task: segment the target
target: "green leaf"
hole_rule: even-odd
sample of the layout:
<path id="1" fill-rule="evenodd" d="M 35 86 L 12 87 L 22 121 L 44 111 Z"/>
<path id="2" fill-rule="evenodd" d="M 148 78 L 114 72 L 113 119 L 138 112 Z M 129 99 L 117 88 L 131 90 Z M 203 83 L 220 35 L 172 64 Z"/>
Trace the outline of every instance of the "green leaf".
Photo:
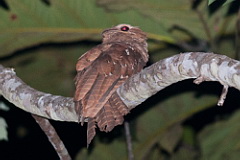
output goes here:
<path id="1" fill-rule="evenodd" d="M 208 5 L 210 5 L 216 1 L 218 0 L 208 0 Z"/>
<path id="2" fill-rule="evenodd" d="M 5 103 L 1 102 L 0 103 L 0 110 L 7 111 L 9 111 L 10 107 L 9 109 L 9 105 L 8 107 Z"/>
<path id="3" fill-rule="evenodd" d="M 167 31 L 156 22 L 150 19 L 146 19 L 144 15 L 140 14 L 134 10 L 128 10 L 120 14 L 118 13 L 109 13 L 102 8 L 96 5 L 94 0 L 87 0 L 89 1 L 81 0 L 76 1 L 74 0 L 52 0 L 50 6 L 46 6 L 43 2 L 39 1 L 25 0 L 20 1 L 10 0 L 6 0 L 8 6 L 9 4 L 10 12 L 0 8 L 0 45 L 1 51 L 0 55 L 3 56 L 20 49 L 47 42 L 68 42 L 84 40 L 99 40 L 101 31 L 104 29 L 120 23 L 129 23 L 133 25 L 140 26 L 144 31 L 149 32 L 150 36 L 154 37 L 154 38 L 172 43 L 174 40 Z"/>
<path id="4" fill-rule="evenodd" d="M 216 104 L 217 100 L 215 96 L 211 96 L 209 95 L 203 96 L 196 98 L 194 92 L 187 92 L 165 98 L 163 102 L 154 105 L 154 107 L 148 106 L 137 106 L 140 107 L 149 107 L 148 111 L 143 113 L 137 120 L 137 125 L 136 129 L 137 135 L 137 140 L 134 144 L 134 152 L 136 156 L 136 159 L 141 159 L 147 155 L 151 155 L 150 154 L 155 151 L 151 149 L 156 143 L 157 145 L 159 141 L 166 132 L 168 132 L 168 128 L 176 124 L 179 124 L 192 115 L 197 112 L 204 109 Z M 177 131 L 175 135 L 177 137 L 181 136 L 182 132 Z M 169 92 L 165 91 L 168 96 L 172 91 L 170 89 Z M 171 87 L 172 90 L 175 86 Z M 170 147 L 174 148 L 175 146 Z"/>
<path id="5" fill-rule="evenodd" d="M 226 0 L 223 4 L 223 6 L 233 2 L 234 1 L 236 0 Z M 208 5 L 210 5 L 216 1 L 218 0 L 208 0 Z"/>
<path id="6" fill-rule="evenodd" d="M 0 50 L 1 48 L 0 57 L 8 55 L 18 50 L 20 50 L 45 43 L 74 42 L 84 40 L 100 40 L 100 32 L 104 29 L 120 23 L 127 23 L 138 26 L 146 32 L 147 32 L 150 39 L 163 41 L 169 43 L 176 43 L 183 40 L 189 39 L 193 36 L 202 39 L 208 39 L 202 23 L 197 12 L 192 8 L 192 4 L 187 0 L 178 1 L 172 0 L 167 1 L 149 0 L 130 0 L 126 1 L 100 0 L 97 1 L 93 0 L 52 0 L 49 6 L 39 0 L 23 0 L 19 1 L 13 0 L 5 0 L 9 7 L 9 11 L 0 7 Z M 208 17 L 205 4 L 203 3 L 198 7 L 209 26 L 209 28 L 213 35 L 221 34 L 234 31 L 235 24 L 233 24 L 236 16 L 225 21 L 224 19 L 219 19 L 219 14 L 224 14 L 223 10 L 218 11 L 214 16 Z"/>
<path id="7" fill-rule="evenodd" d="M 223 5 L 228 5 L 228 4 L 233 2 L 234 1 L 236 0 L 226 0 L 226 2 L 222 5 L 225 6 Z"/>
<path id="8" fill-rule="evenodd" d="M 194 160 L 199 159 L 199 153 L 197 151 L 190 147 L 186 146 L 187 147 L 182 147 L 178 149 L 176 153 L 172 155 L 170 160 Z"/>
<path id="9" fill-rule="evenodd" d="M 94 146 L 93 150 L 91 151 L 87 149 L 84 149 L 79 152 L 75 159 L 80 160 L 80 159 L 97 160 L 95 159 L 104 160 L 122 160 L 127 159 L 127 156 L 126 143 L 124 139 L 116 139 L 111 142 L 111 144 L 107 143 L 100 142 L 99 139 L 98 140 L 96 136 L 93 143 L 95 144 L 90 144 Z M 108 134 L 107 132 L 106 134 Z"/>
<path id="10" fill-rule="evenodd" d="M 163 133 L 159 141 L 160 144 L 162 148 L 166 150 L 167 152 L 172 153 L 173 153 L 174 150 L 182 136 L 183 130 L 182 126 L 179 124 L 177 124 L 171 127 Z"/>
<path id="11" fill-rule="evenodd" d="M 6 121 L 2 118 L 0 116 L 0 140 L 8 140 L 7 129 L 7 125 Z"/>
<path id="12" fill-rule="evenodd" d="M 239 123 L 240 119 L 240 110 L 239 110 L 233 114 L 228 120 L 224 121 L 218 121 L 215 123 L 206 127 L 200 134 L 199 137 L 200 146 L 202 151 L 202 159 L 220 160 L 224 160 L 228 159 L 235 160 L 239 159 L 240 155 L 239 148 L 240 150 L 240 133 L 239 135 L 240 129 Z"/>

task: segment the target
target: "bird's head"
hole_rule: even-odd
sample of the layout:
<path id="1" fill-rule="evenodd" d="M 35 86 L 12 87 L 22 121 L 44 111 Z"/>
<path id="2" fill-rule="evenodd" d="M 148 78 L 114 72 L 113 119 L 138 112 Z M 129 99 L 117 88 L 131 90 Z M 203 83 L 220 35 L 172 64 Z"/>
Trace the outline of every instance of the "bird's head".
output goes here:
<path id="1" fill-rule="evenodd" d="M 118 25 L 113 27 L 105 30 L 102 32 L 103 42 L 103 43 L 114 42 L 126 42 L 131 41 L 129 42 L 135 41 L 139 43 L 146 43 L 146 38 L 147 40 L 146 34 L 142 30 L 137 27 L 132 26 L 128 24 L 120 24 Z"/>

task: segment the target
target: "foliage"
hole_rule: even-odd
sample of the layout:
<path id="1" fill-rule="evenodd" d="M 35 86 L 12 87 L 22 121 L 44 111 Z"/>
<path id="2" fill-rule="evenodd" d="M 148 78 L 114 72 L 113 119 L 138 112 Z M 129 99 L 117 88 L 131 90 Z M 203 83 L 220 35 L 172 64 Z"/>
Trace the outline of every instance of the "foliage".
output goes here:
<path id="1" fill-rule="evenodd" d="M 8 140 L 7 133 L 6 129 L 7 127 L 6 121 L 2 118 L 0 116 L 0 140 Z"/>
<path id="2" fill-rule="evenodd" d="M 234 1 L 236 0 L 227 0 L 222 4 L 225 5 L 226 5 L 233 2 Z M 218 0 L 208 0 L 208 5 L 210 5 L 215 2 L 220 1 Z"/>
<path id="3" fill-rule="evenodd" d="M 68 96 L 72 96 L 74 91 L 73 81 L 75 73 L 75 64 L 78 57 L 92 47 L 100 43 L 100 34 L 103 29 L 122 23 L 127 23 L 139 27 L 148 33 L 149 41 L 149 50 L 152 63 L 166 57 L 185 51 L 214 51 L 233 58 L 237 57 L 234 45 L 237 16 L 236 12 L 239 8 L 239 1 L 228 1 L 224 4 L 216 0 L 208 1 L 204 0 L 194 1 L 184 0 L 180 1 L 172 0 L 124 0 L 120 1 L 108 0 L 25 0 L 18 1 L 13 0 L 1 1 L 0 14 L 0 63 L 8 67 L 14 67 L 19 77 L 31 86 L 45 92 Z M 223 159 L 228 156 L 230 160 L 239 155 L 236 151 L 239 146 L 239 137 L 236 133 L 240 128 L 236 125 L 239 118 L 239 111 L 232 115 L 233 111 L 237 110 L 240 104 L 236 102 L 239 92 L 231 91 L 227 98 L 226 104 L 221 108 L 216 108 L 217 99 L 221 91 L 221 85 L 214 83 L 205 83 L 199 86 L 192 84 L 192 79 L 171 86 L 151 98 L 132 111 L 126 118 L 130 123 L 133 139 L 133 151 L 136 159 L 193 159 L 199 158 Z M 127 159 L 127 155 L 123 127 L 117 127 L 110 133 L 97 133 L 97 137 L 87 151 L 85 148 L 85 128 L 78 125 L 71 126 L 69 130 L 69 123 L 56 123 L 57 131 L 61 131 L 59 134 L 69 151 L 75 159 Z M 8 113 L 3 115 L 9 127 L 11 131 L 26 138 L 34 133 L 33 124 L 29 125 L 29 121 L 33 121 L 29 115 L 12 108 Z M 38 155 L 46 158 L 47 153 L 55 154 L 53 150 L 44 150 L 44 146 L 34 145 L 40 154 L 43 149 L 45 154 Z M 22 114 L 30 117 L 26 122 L 16 120 L 17 125 L 10 125 L 12 117 L 21 119 Z M 29 158 L 27 149 L 14 152 L 24 159 Z M 25 134 L 20 134 L 19 128 L 23 127 L 31 133 Z M 9 152 L 15 147 L 9 146 L 6 151 Z M 40 140 L 34 138 L 33 142 L 38 144 Z M 16 141 L 13 136 L 9 135 L 11 141 Z M 225 144 L 222 140 L 227 137 L 229 138 Z M 9 159 L 13 159 L 11 154 L 8 154 Z M 26 139 L 22 142 L 26 145 Z M 84 131 L 79 131 L 80 127 Z M 228 148 L 225 148 L 227 142 Z"/>
<path id="4" fill-rule="evenodd" d="M 232 159 L 230 160 L 238 159 L 240 155 L 239 151 L 240 143 L 240 138 L 239 133 L 240 127 L 239 129 L 238 124 L 240 117 L 240 112 L 239 110 L 231 116 L 228 120 L 224 121 L 217 121 L 217 122 L 206 127 L 199 135 L 199 139 L 200 145 L 202 152 L 202 159 L 217 159 L 215 160 Z"/>

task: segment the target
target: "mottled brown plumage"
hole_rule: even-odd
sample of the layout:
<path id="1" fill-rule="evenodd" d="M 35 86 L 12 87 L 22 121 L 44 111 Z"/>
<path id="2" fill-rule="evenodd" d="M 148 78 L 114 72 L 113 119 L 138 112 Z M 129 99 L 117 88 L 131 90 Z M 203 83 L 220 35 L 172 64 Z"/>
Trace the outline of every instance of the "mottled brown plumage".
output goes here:
<path id="1" fill-rule="evenodd" d="M 132 75 L 140 71 L 145 65 L 148 60 L 147 46 L 146 39 L 146 34 L 138 28 L 125 24 L 121 24 L 114 27 L 107 29 L 102 33 L 103 43 L 90 50 L 79 58 L 76 66 L 77 74 L 75 80 L 76 89 L 74 98 L 76 111 L 81 117 L 80 121 L 83 123 L 83 118 L 88 118 L 87 139 L 88 146 L 96 133 L 95 130 L 96 124 L 101 131 L 110 132 L 115 126 L 123 123 L 123 116 L 129 112 L 126 106 L 115 91 L 118 87 Z"/>

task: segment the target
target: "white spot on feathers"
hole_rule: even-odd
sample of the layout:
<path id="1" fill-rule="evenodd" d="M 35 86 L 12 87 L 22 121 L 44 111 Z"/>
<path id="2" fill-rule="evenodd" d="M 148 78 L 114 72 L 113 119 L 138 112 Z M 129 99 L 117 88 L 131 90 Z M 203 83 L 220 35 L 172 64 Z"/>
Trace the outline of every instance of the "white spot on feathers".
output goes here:
<path id="1" fill-rule="evenodd" d="M 130 55 L 130 53 L 128 49 L 125 49 L 126 54 L 129 55 Z"/>
<path id="2" fill-rule="evenodd" d="M 121 75 L 120 77 L 121 79 L 126 78 L 128 78 L 130 76 L 126 75 L 127 76 Z"/>

